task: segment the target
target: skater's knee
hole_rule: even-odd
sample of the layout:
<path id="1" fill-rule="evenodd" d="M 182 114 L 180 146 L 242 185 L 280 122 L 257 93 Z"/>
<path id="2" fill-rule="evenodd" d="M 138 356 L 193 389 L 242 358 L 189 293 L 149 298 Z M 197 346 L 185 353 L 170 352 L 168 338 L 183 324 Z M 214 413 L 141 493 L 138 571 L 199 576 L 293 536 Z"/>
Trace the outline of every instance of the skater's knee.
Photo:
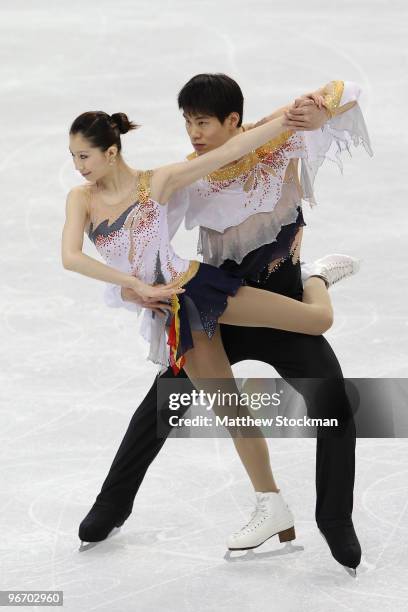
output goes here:
<path id="1" fill-rule="evenodd" d="M 324 318 L 324 333 L 329 330 L 332 326 L 334 321 L 334 316 L 333 311 L 331 308 L 327 310 L 327 311 Z"/>
<path id="2" fill-rule="evenodd" d="M 321 335 L 327 332 L 332 326 L 334 321 L 333 310 L 330 308 L 325 308 L 320 315 L 316 326 L 314 335 Z"/>

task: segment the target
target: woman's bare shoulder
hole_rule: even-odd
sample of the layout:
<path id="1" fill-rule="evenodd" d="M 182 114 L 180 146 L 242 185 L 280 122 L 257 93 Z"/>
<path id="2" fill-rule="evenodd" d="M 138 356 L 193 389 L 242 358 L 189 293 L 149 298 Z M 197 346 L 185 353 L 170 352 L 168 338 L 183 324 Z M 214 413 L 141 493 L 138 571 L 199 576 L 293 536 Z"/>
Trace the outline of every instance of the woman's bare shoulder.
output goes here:
<path id="1" fill-rule="evenodd" d="M 89 205 L 91 196 L 95 188 L 94 184 L 86 184 L 84 185 L 77 185 L 72 187 L 68 193 L 67 198 L 67 203 L 72 203 L 72 205 L 76 207 L 84 208 L 89 215 L 90 210 Z"/>
<path id="2" fill-rule="evenodd" d="M 91 200 L 91 195 L 95 187 L 93 184 L 86 184 L 84 185 L 77 185 L 71 188 L 67 195 L 66 206 L 66 218 L 80 220 L 84 225 L 84 231 L 88 234 L 91 222 L 91 208 L 90 204 Z"/>

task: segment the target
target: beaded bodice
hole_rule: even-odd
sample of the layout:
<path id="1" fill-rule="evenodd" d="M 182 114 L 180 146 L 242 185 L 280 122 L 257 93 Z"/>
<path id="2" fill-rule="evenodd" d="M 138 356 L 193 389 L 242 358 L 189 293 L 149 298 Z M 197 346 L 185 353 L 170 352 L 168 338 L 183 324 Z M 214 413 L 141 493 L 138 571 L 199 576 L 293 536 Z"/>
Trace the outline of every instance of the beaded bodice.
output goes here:
<path id="1" fill-rule="evenodd" d="M 110 223 L 108 217 L 99 223 L 94 221 L 108 214 L 115 207 L 107 207 L 97 202 L 90 192 L 89 211 L 91 221 L 88 231 L 88 236 L 108 265 L 132 275 L 149 284 L 166 283 L 172 280 L 185 271 L 189 265 L 189 260 L 182 259 L 174 251 L 170 243 L 167 220 L 167 206 L 150 199 L 150 182 L 152 171 L 148 170 L 139 174 L 136 188 L 135 201 L 119 214 L 115 220 Z"/>

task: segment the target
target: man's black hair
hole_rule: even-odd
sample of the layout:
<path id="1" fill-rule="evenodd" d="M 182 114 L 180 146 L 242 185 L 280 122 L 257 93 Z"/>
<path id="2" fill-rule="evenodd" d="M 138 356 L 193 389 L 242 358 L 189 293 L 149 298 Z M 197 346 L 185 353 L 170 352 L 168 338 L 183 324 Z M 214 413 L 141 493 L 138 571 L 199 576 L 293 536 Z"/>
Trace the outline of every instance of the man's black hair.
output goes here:
<path id="1" fill-rule="evenodd" d="M 235 112 L 239 113 L 239 121 L 237 127 L 241 127 L 243 115 L 243 106 L 244 100 L 242 92 L 237 82 L 227 75 L 221 73 L 211 74 L 206 73 L 196 75 L 189 80 L 180 91 L 178 95 L 178 106 L 187 114 L 197 115 L 202 114 L 210 116 L 215 116 L 222 124 L 230 113 Z"/>

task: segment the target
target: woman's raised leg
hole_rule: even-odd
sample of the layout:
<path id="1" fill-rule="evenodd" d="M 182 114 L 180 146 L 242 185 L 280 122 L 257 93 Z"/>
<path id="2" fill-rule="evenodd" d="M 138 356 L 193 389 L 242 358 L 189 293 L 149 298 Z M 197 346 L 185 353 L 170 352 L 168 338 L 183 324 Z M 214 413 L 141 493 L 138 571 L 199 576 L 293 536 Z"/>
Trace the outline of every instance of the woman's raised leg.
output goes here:
<path id="1" fill-rule="evenodd" d="M 311 277 L 304 283 L 303 302 L 285 296 L 260 289 L 246 286 L 241 287 L 235 295 L 228 298 L 227 308 L 219 319 L 219 323 L 241 326 L 258 327 L 270 327 L 283 330 L 314 335 L 321 335 L 329 329 L 333 322 L 333 312 L 329 295 L 324 281 L 318 277 Z"/>

